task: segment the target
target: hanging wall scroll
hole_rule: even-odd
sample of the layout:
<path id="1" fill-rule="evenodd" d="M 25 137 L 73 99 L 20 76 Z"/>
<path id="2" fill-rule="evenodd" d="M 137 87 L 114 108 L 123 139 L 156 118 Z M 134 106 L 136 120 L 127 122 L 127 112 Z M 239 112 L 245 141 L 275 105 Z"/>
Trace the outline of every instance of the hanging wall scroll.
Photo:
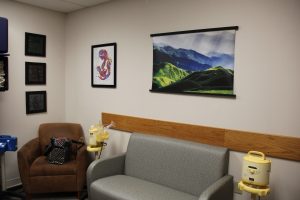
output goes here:
<path id="1" fill-rule="evenodd" d="M 226 27 L 206 29 L 186 31 L 166 33 L 154 34 L 151 35 L 153 42 L 153 67 L 152 92 L 178 93 L 185 94 L 218 95 L 235 97 L 234 88 L 234 57 L 235 33 L 238 28 L 236 25 L 231 27 Z"/>

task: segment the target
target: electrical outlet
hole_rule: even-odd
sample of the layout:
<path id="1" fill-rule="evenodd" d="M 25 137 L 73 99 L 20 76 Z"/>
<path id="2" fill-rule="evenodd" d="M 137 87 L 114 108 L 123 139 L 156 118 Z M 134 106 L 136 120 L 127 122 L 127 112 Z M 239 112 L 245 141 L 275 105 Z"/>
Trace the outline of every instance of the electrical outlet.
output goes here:
<path id="1" fill-rule="evenodd" d="M 238 182 L 234 181 L 234 193 L 239 194 L 241 195 L 242 193 L 241 189 L 240 191 L 238 187 Z"/>

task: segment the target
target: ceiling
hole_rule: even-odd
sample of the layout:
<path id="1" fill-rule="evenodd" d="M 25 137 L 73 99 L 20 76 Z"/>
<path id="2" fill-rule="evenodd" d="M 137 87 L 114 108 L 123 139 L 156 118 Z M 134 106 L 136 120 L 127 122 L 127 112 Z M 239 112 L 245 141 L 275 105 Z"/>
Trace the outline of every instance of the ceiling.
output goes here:
<path id="1" fill-rule="evenodd" d="M 106 2 L 110 1 L 112 0 L 15 0 L 15 1 L 31 5 L 48 9 L 61 12 L 63 13 L 67 13 L 75 11 L 81 9 L 93 6 Z"/>

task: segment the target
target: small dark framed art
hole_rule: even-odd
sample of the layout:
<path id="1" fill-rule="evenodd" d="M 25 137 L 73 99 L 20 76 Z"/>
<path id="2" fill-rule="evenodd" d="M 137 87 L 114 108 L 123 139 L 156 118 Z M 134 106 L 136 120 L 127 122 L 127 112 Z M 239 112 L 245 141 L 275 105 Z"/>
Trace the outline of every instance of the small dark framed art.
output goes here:
<path id="1" fill-rule="evenodd" d="M 8 58 L 3 56 L 0 56 L 0 91 L 4 91 L 8 90 Z"/>
<path id="2" fill-rule="evenodd" d="M 91 83 L 92 87 L 105 87 L 116 88 L 116 84 L 117 62 L 117 47 L 116 43 L 107 43 L 109 44 L 93 45 L 91 48 Z"/>
<path id="3" fill-rule="evenodd" d="M 33 56 L 46 57 L 46 35 L 37 34 L 31 33 L 26 32 L 25 35 L 25 55 L 28 56 Z"/>
<path id="4" fill-rule="evenodd" d="M 47 112 L 47 96 L 46 91 L 29 91 L 31 92 L 26 92 L 26 114 L 40 113 Z"/>
<path id="5" fill-rule="evenodd" d="M 25 62 L 25 84 L 28 85 L 45 85 L 46 83 L 46 63 L 29 62 Z"/>

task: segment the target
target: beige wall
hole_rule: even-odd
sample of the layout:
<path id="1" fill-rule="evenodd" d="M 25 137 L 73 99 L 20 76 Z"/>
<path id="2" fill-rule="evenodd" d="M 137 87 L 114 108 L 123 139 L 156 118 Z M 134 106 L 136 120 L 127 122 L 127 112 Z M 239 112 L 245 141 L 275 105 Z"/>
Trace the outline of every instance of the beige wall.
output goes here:
<path id="1" fill-rule="evenodd" d="M 177 0 L 118 0 L 100 6 L 73 13 L 67 17 L 66 28 L 66 69 L 67 117 L 73 119 L 83 119 L 92 122 L 99 118 L 100 112 L 105 111 L 184 122 L 260 132 L 268 132 L 295 136 L 299 135 L 300 125 L 297 118 L 300 114 L 300 109 L 296 109 L 300 96 L 298 73 L 299 72 L 297 56 L 300 48 L 298 36 L 300 32 L 298 20 L 300 15 L 299 10 L 299 1 L 293 0 L 284 1 L 280 0 L 249 1 L 225 0 L 189 0 L 185 1 Z M 156 33 L 225 26 L 238 25 L 235 52 L 235 90 L 237 95 L 236 99 L 194 96 L 171 95 L 150 93 L 152 74 L 152 42 L 149 34 Z M 91 45 L 117 41 L 118 57 L 117 89 L 99 89 L 90 87 Z"/>
<path id="2" fill-rule="evenodd" d="M 22 147 L 23 144 L 37 136 L 37 129 L 39 124 L 44 122 L 65 121 L 65 115 L 65 62 L 64 44 L 65 40 L 64 29 L 65 16 L 57 13 L 5 0 L 0 0 L 0 16 L 8 18 L 9 28 L 9 91 L 0 93 L 0 135 L 5 133 L 18 137 L 18 146 Z M 24 56 L 25 42 L 25 32 L 29 32 L 47 35 L 47 54 L 46 58 Z M 25 86 L 25 61 L 38 62 L 45 62 L 47 65 L 47 84 L 42 86 Z M 47 90 L 47 101 L 48 113 L 26 115 L 25 91 L 37 91 L 40 90 Z M 17 152 L 6 152 L 6 182 L 8 187 L 20 183 L 18 169 L 16 161 Z"/>
<path id="3" fill-rule="evenodd" d="M 9 18 L 9 50 L 10 90 L 0 94 L 0 132 L 18 136 L 20 147 L 36 135 L 38 125 L 43 122 L 62 121 L 69 121 L 81 123 L 86 133 L 90 125 L 99 121 L 101 112 L 106 112 L 187 123 L 294 136 L 300 137 L 300 110 L 298 104 L 300 100 L 298 59 L 300 50 L 300 28 L 299 24 L 300 14 L 300 1 L 296 0 L 225 0 L 117 0 L 95 7 L 72 13 L 66 16 L 53 12 L 16 3 L 6 0 L 0 0 L 0 16 Z M 175 31 L 228 26 L 240 26 L 236 38 L 235 83 L 236 99 L 212 97 L 174 95 L 150 93 L 152 70 L 152 45 L 150 34 Z M 91 45 L 107 43 L 117 41 L 118 72 L 116 89 L 91 88 Z M 297 200 L 300 195 L 297 185 L 300 181 L 300 163 L 272 158 L 271 189 L 270 200 Z M 47 58 L 24 57 L 24 35 L 25 31 L 47 35 Z M 25 61 L 47 62 L 47 86 L 25 86 Z M 25 115 L 25 91 L 46 90 L 48 95 L 48 113 Z M 114 155 L 126 150 L 128 135 L 111 130 L 111 138 L 103 157 Z M 18 170 L 16 164 L 16 153 L 9 151 L 6 155 L 7 167 L 7 182 L 9 186 L 18 182 Z M 229 173 L 234 175 L 235 180 L 239 180 L 243 154 L 231 151 Z M 235 195 L 236 200 L 249 199 L 249 194 Z"/>
<path id="4" fill-rule="evenodd" d="M 300 137 L 300 110 L 298 105 L 300 101 L 299 76 L 300 28 L 299 24 L 300 14 L 300 1 L 294 0 L 254 0 L 250 1 L 242 0 L 118 0 L 100 6 L 72 13 L 66 17 L 66 120 L 82 123 L 86 132 L 89 126 L 99 120 L 101 112 L 106 112 L 172 121 L 268 133 L 288 135 Z M 231 99 L 214 97 L 190 96 L 150 93 L 152 74 L 152 42 L 149 34 L 167 32 L 228 26 L 239 25 L 239 30 L 236 36 L 235 59 L 235 90 L 237 95 L 237 99 Z M 91 88 L 91 45 L 102 44 L 112 42 L 117 42 L 117 89 Z M 297 200 L 300 195 L 297 185 L 300 181 L 300 163 L 272 158 L 272 168 L 271 181 L 272 193 L 269 199 L 276 200 Z M 104 157 L 119 153 L 125 149 L 127 137 L 113 130 L 110 143 L 104 153 Z M 240 179 L 242 158 L 243 154 L 232 151 L 230 158 L 230 174 L 234 175 L 236 181 Z M 250 199 L 249 194 L 235 195 L 236 199 Z"/>

